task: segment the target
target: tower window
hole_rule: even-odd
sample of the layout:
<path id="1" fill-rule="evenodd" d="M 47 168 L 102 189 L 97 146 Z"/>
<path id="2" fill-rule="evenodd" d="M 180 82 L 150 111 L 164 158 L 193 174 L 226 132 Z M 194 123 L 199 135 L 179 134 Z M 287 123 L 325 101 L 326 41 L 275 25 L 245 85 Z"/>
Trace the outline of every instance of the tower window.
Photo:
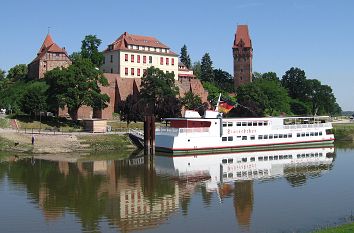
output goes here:
<path id="1" fill-rule="evenodd" d="M 243 80 L 242 76 L 241 75 L 240 80 Z"/>

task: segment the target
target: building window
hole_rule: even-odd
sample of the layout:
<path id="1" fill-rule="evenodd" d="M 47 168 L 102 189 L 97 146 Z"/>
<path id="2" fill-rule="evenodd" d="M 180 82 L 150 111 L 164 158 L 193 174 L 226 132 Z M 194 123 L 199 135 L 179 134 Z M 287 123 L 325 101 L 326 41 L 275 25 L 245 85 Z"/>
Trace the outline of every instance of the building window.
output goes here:
<path id="1" fill-rule="evenodd" d="M 160 57 L 160 65 L 163 65 L 163 57 Z"/>
<path id="2" fill-rule="evenodd" d="M 143 56 L 143 62 L 145 65 L 146 61 L 146 56 Z"/>
<path id="3" fill-rule="evenodd" d="M 128 68 L 126 66 L 125 71 L 125 75 L 128 75 Z"/>
<path id="4" fill-rule="evenodd" d="M 131 68 L 131 75 L 134 76 L 134 68 Z"/>
<path id="5" fill-rule="evenodd" d="M 105 55 L 103 58 L 103 64 L 105 64 Z"/>
<path id="6" fill-rule="evenodd" d="M 113 73 L 113 68 L 111 68 L 111 73 Z"/>
<path id="7" fill-rule="evenodd" d="M 125 61 L 128 61 L 128 54 L 125 54 Z"/>
<path id="8" fill-rule="evenodd" d="M 240 80 L 243 80 L 242 76 L 241 75 Z"/>
<path id="9" fill-rule="evenodd" d="M 146 75 L 146 69 L 143 69 L 143 75 Z"/>
<path id="10" fill-rule="evenodd" d="M 166 65 L 169 65 L 169 58 L 166 58 Z"/>
<path id="11" fill-rule="evenodd" d="M 171 63 L 173 67 L 174 65 L 174 58 L 171 58 Z"/>
<path id="12" fill-rule="evenodd" d="M 134 55 L 131 55 L 131 62 L 134 62 Z"/>
<path id="13" fill-rule="evenodd" d="M 110 61 L 112 64 L 113 60 L 113 55 L 110 55 Z"/>
<path id="14" fill-rule="evenodd" d="M 140 68 L 138 68 L 137 71 L 137 76 L 141 77 L 140 76 Z"/>
<path id="15" fill-rule="evenodd" d="M 140 55 L 137 55 L 137 63 L 140 63 Z"/>
<path id="16" fill-rule="evenodd" d="M 149 62 L 151 65 L 152 61 L 152 56 L 149 56 Z"/>

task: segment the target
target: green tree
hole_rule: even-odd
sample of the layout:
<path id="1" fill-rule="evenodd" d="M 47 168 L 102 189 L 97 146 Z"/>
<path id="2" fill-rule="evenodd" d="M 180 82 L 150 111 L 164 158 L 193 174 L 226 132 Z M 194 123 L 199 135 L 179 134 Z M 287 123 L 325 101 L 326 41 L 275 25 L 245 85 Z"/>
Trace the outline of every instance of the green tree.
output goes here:
<path id="1" fill-rule="evenodd" d="M 0 81 L 4 80 L 6 76 L 6 72 L 4 70 L 0 69 Z"/>
<path id="2" fill-rule="evenodd" d="M 139 96 L 134 96 L 130 94 L 130 95 L 127 96 L 126 100 L 119 103 L 118 106 L 121 121 L 126 121 L 127 123 L 128 124 L 133 121 L 135 122 L 144 120 L 143 111 L 145 111 L 141 108 L 141 104 L 139 104 Z"/>
<path id="3" fill-rule="evenodd" d="M 27 65 L 23 64 L 20 64 L 16 65 L 9 70 L 7 76 L 8 79 L 13 82 L 22 81 L 27 81 L 27 77 L 28 71 Z"/>
<path id="4" fill-rule="evenodd" d="M 201 80 L 203 81 L 214 82 L 214 73 L 212 64 L 213 64 L 211 59 L 209 53 L 204 53 L 206 54 L 202 57 L 201 64 Z"/>
<path id="5" fill-rule="evenodd" d="M 152 114 L 159 118 L 168 116 L 169 117 L 175 117 L 180 115 L 181 105 L 176 97 L 179 91 L 177 86 L 175 84 L 174 73 L 165 73 L 161 70 L 152 66 L 153 67 L 148 68 L 145 76 L 143 76 L 141 84 L 141 89 L 140 94 L 142 103 L 145 107 L 144 108 L 144 114 Z"/>
<path id="6" fill-rule="evenodd" d="M 291 99 L 290 102 L 290 108 L 292 113 L 296 115 L 303 115 L 303 116 L 311 114 L 311 107 L 310 107 L 308 102 L 304 102 L 300 100 L 296 99 Z"/>
<path id="7" fill-rule="evenodd" d="M 189 91 L 189 93 L 188 91 L 182 99 L 181 97 L 181 102 L 183 106 L 185 106 L 186 109 L 191 110 L 196 110 L 202 107 L 202 103 L 201 99 L 197 94 L 196 96 L 193 92 Z"/>
<path id="8" fill-rule="evenodd" d="M 200 61 L 196 61 L 198 62 L 194 62 L 193 67 L 193 72 L 196 77 L 196 78 L 201 79 L 201 65 Z"/>
<path id="9" fill-rule="evenodd" d="M 181 49 L 180 57 L 180 61 L 189 69 L 192 67 L 191 62 L 191 60 L 187 50 L 187 46 L 186 45 L 182 45 L 184 46 Z"/>
<path id="10" fill-rule="evenodd" d="M 109 95 L 101 93 L 100 86 L 108 86 L 108 81 L 103 75 L 101 71 L 97 70 L 94 64 L 90 60 L 83 58 L 79 58 L 74 60 L 72 65 L 65 69 L 56 68 L 50 71 L 45 74 L 45 79 L 49 87 L 47 92 L 51 107 L 55 109 L 67 107 L 69 114 L 73 120 L 77 120 L 77 113 L 79 108 L 84 105 L 98 109 L 102 109 L 106 107 L 109 100 Z"/>
<path id="11" fill-rule="evenodd" d="M 230 93 L 234 92 L 234 83 L 233 76 L 229 73 L 220 69 L 214 69 L 214 77 L 215 85 L 219 86 L 218 87 L 226 92 Z"/>
<path id="12" fill-rule="evenodd" d="M 90 60 L 96 67 L 100 67 L 102 65 L 104 57 L 102 52 L 99 52 L 98 48 L 102 42 L 100 38 L 99 40 L 96 35 L 87 35 L 82 42 L 81 51 L 80 53 L 83 58 L 86 58 Z"/>
<path id="13" fill-rule="evenodd" d="M 306 79 L 305 71 L 298 68 L 296 68 L 292 67 L 290 70 L 286 71 L 286 72 L 283 76 L 281 82 L 282 86 L 286 88 L 288 91 L 290 97 L 294 99 L 304 100 L 306 97 L 309 88 L 307 84 Z"/>
<path id="14" fill-rule="evenodd" d="M 276 73 L 274 72 L 265 72 L 267 73 L 263 73 L 261 77 L 263 79 L 271 80 L 276 82 L 280 82 L 279 78 L 278 78 Z"/>
<path id="15" fill-rule="evenodd" d="M 42 111 L 46 111 L 47 109 L 47 97 L 46 92 L 48 88 L 48 85 L 44 82 L 37 82 L 39 81 L 31 83 L 26 87 L 25 93 L 23 95 L 21 100 L 22 106 L 21 110 L 25 113 L 32 114 L 30 115 L 35 115 L 38 113 Z"/>

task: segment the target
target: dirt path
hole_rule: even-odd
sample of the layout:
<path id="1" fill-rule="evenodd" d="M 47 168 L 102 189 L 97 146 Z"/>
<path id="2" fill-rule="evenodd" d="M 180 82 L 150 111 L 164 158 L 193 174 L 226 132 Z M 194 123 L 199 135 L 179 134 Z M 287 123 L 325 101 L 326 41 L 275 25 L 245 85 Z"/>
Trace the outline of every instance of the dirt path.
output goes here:
<path id="1" fill-rule="evenodd" d="M 19 133 L 12 130 L 8 130 L 0 129 L 0 137 L 4 138 L 10 141 L 14 142 L 13 148 L 20 151 L 31 151 L 34 153 L 48 153 L 52 154 L 59 153 L 67 153 L 77 151 L 85 148 L 81 146 L 80 143 L 75 135 L 56 135 L 34 134 L 34 145 L 32 145 L 32 135 L 30 134 Z"/>

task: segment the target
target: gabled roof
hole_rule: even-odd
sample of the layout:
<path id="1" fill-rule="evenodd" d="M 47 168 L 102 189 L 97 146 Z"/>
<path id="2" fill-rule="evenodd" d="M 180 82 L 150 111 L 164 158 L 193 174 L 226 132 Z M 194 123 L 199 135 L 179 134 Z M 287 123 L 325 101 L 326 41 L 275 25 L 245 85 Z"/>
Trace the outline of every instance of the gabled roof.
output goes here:
<path id="1" fill-rule="evenodd" d="M 170 49 L 170 48 L 155 38 L 154 37 L 137 35 L 129 34 L 128 32 L 124 32 L 121 36 L 108 46 L 108 48 L 104 51 L 119 50 L 130 50 L 127 45 L 144 46 L 158 48 L 166 49 Z M 169 51 L 170 54 L 175 54 L 171 51 Z"/>
<path id="2" fill-rule="evenodd" d="M 236 32 L 234 41 L 233 48 L 237 48 L 238 47 L 242 44 L 243 44 L 243 47 L 250 48 L 252 48 L 252 45 L 251 40 L 249 35 L 248 26 L 249 25 L 239 25 L 237 26 L 237 30 Z"/>
<path id="3" fill-rule="evenodd" d="M 37 54 L 37 56 L 34 60 L 34 61 L 39 59 L 43 57 L 45 54 L 49 52 L 54 53 L 63 53 L 67 55 L 68 56 L 65 49 L 64 48 L 60 48 L 53 40 L 50 34 L 48 33 L 42 45 Z"/>

